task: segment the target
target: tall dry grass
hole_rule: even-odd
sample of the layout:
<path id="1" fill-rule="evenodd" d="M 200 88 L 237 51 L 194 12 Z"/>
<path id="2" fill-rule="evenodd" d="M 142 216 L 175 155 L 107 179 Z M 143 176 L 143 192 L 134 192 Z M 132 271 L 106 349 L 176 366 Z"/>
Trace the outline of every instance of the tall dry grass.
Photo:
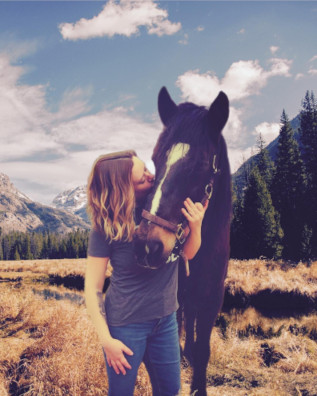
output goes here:
<path id="1" fill-rule="evenodd" d="M 107 395 L 107 377 L 102 353 L 97 336 L 83 306 L 66 301 L 44 300 L 41 296 L 35 295 L 21 277 L 19 282 L 0 283 L 0 396 L 24 394 L 34 396 L 69 395 L 74 396 Z M 211 338 L 211 354 L 207 372 L 208 395 L 227 396 L 238 395 L 309 396 L 316 395 L 317 383 L 317 313 L 312 313 L 308 316 L 281 318 L 268 318 L 260 314 L 253 307 L 243 311 L 234 310 L 229 314 L 224 312 L 220 314 Z M 301 264 L 296 268 L 282 263 L 255 261 L 248 262 L 230 262 L 227 284 L 235 294 L 242 290 L 246 293 L 251 293 L 271 287 L 292 291 L 300 289 L 300 293 L 308 293 L 312 297 L 316 292 L 316 262 L 309 267 Z M 9 274 L 62 274 L 66 275 L 84 273 L 85 260 L 56 260 L 44 261 L 0 263 L 0 277 Z M 151 386 L 145 369 L 142 365 L 138 374 L 135 396 L 151 396 Z M 189 395 L 191 369 L 184 363 L 182 371 L 182 381 L 183 395 Z M 291 285 L 295 278 L 308 288 L 302 288 L 299 283 Z M 278 276 L 274 281 L 274 272 Z"/>
<path id="2" fill-rule="evenodd" d="M 310 264 L 304 263 L 299 263 L 295 265 L 282 261 L 278 262 L 267 260 L 255 260 L 230 260 L 226 284 L 231 294 L 235 295 L 242 291 L 246 294 L 256 294 L 260 291 L 267 289 L 273 291 L 293 292 L 315 298 L 317 297 L 317 261 Z"/>
<path id="3" fill-rule="evenodd" d="M 262 290 L 268 289 L 272 291 L 277 291 L 292 292 L 317 298 L 317 261 L 310 264 L 300 263 L 295 266 L 282 261 L 278 262 L 254 259 L 255 260 L 230 260 L 229 264 L 228 273 L 225 283 L 231 295 L 239 294 L 242 291 L 246 294 L 250 295 L 255 294 Z M 55 260 L 36 260 L 14 261 L 0 261 L 0 277 L 17 276 L 24 277 L 33 275 L 58 275 L 62 277 L 78 275 L 84 277 L 86 264 L 86 259 L 59 259 Z M 107 274 L 107 276 L 111 276 L 111 266 Z"/>

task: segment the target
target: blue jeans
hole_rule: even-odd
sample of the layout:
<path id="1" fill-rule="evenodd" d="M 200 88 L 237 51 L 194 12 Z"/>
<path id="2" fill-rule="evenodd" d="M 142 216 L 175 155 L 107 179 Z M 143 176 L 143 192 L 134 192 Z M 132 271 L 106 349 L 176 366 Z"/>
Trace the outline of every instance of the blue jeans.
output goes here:
<path id="1" fill-rule="evenodd" d="M 142 361 L 144 362 L 150 377 L 153 392 L 153 396 L 174 396 L 178 394 L 180 390 L 180 352 L 177 323 L 176 318 L 176 312 L 162 318 L 139 323 L 122 326 L 108 326 L 112 337 L 121 341 L 133 351 L 133 356 L 124 355 L 133 369 L 126 369 L 126 375 L 121 374 L 116 374 L 113 368 L 109 366 L 106 359 L 106 363 L 108 376 L 109 390 L 108 396 L 133 396 L 138 369 Z"/>

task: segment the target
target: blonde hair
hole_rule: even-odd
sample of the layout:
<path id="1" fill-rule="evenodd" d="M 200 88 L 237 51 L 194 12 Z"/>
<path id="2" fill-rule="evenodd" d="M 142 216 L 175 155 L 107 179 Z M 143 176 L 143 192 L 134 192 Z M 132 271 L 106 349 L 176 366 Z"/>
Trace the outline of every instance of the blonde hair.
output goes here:
<path id="1" fill-rule="evenodd" d="M 135 203 L 135 197 L 132 179 L 132 172 L 133 162 L 132 157 L 137 154 L 132 150 L 106 154 L 98 157 L 93 166 L 88 179 L 87 192 L 88 203 L 87 207 L 87 211 L 93 226 L 97 230 L 106 234 L 110 241 L 116 241 L 121 240 L 128 241 L 132 241 L 135 224 L 133 215 Z"/>

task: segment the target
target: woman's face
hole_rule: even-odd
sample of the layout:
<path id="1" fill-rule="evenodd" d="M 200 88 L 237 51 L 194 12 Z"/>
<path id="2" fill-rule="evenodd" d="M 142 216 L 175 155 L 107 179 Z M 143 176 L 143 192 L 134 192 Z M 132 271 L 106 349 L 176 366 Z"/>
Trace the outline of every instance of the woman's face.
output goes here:
<path id="1" fill-rule="evenodd" d="M 132 175 L 132 179 L 135 191 L 136 200 L 141 200 L 145 198 L 148 194 L 153 186 L 154 180 L 154 175 L 149 172 L 145 165 L 143 161 L 141 161 L 138 157 L 134 156 L 132 158 L 133 162 Z"/>

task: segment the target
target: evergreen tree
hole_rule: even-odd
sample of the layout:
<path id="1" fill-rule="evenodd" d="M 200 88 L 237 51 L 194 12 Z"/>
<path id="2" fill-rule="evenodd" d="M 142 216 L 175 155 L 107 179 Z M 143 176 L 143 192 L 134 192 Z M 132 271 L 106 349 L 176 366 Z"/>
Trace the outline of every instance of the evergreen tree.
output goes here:
<path id="1" fill-rule="evenodd" d="M 17 247 L 16 247 L 14 255 L 14 260 L 18 260 L 17 261 L 21 260 L 21 258 Z"/>
<path id="2" fill-rule="evenodd" d="M 232 195 L 232 204 L 233 216 L 231 224 L 230 235 L 230 255 L 232 258 L 243 259 L 244 257 L 244 253 L 246 249 L 245 242 L 243 227 L 243 198 L 242 194 L 238 195 L 237 186 Z"/>
<path id="3" fill-rule="evenodd" d="M 25 236 L 22 250 L 23 254 L 23 259 L 30 260 L 34 258 L 31 251 L 31 242 L 29 234 L 26 233 Z"/>
<path id="4" fill-rule="evenodd" d="M 260 174 L 258 167 L 254 166 L 250 174 L 249 183 L 245 192 L 242 218 L 244 245 L 246 249 L 244 253 L 244 258 L 257 258 L 263 256 L 270 258 L 280 258 L 282 249 L 281 241 L 283 236 L 283 232 L 279 223 L 279 217 L 272 204 L 272 200 L 266 184 Z"/>
<path id="5" fill-rule="evenodd" d="M 283 109 L 281 120 L 281 127 L 278 142 L 278 148 L 276 162 L 276 170 L 272 184 L 272 196 L 274 206 L 279 213 L 282 228 L 284 232 L 283 247 L 283 257 L 287 259 L 298 260 L 301 258 L 303 231 L 305 223 L 303 211 L 303 199 L 306 185 L 305 172 L 298 145 L 293 136 L 293 131 L 287 115 Z"/>
<path id="6" fill-rule="evenodd" d="M 270 157 L 269 153 L 266 147 L 265 146 L 265 142 L 263 138 L 261 133 L 260 133 L 257 141 L 258 151 L 256 162 L 258 168 L 261 176 L 266 183 L 268 188 L 270 189 L 274 168 L 274 164 Z"/>
<path id="7" fill-rule="evenodd" d="M 317 104 L 313 92 L 307 91 L 304 99 L 302 102 L 302 109 L 300 115 L 300 136 L 303 147 L 303 157 L 307 172 L 307 187 L 305 199 L 305 203 L 306 211 L 305 215 L 307 222 L 307 229 L 311 230 L 311 256 L 317 258 Z"/>

